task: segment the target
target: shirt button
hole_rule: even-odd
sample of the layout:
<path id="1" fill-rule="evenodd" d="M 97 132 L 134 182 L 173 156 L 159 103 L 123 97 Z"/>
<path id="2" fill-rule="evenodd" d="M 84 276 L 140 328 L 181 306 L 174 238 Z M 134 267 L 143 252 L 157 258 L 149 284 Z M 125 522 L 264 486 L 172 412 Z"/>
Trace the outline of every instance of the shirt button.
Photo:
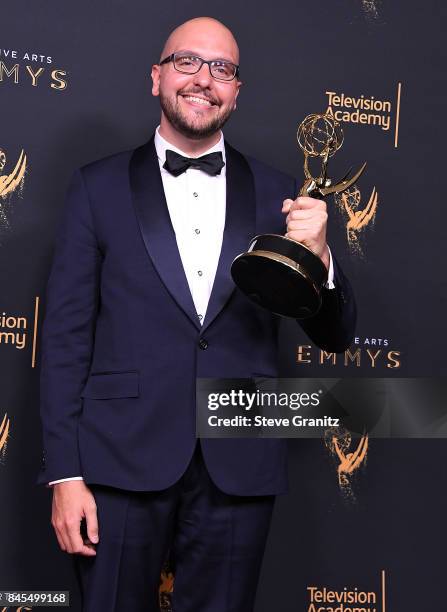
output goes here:
<path id="1" fill-rule="evenodd" d="M 202 314 L 198 314 L 198 318 L 201 322 L 203 318 L 203 315 Z"/>
<path id="2" fill-rule="evenodd" d="M 198 197 L 198 193 L 197 192 L 193 192 L 193 195 L 196 199 Z"/>
<path id="3" fill-rule="evenodd" d="M 194 230 L 197 235 L 200 234 L 200 229 L 199 228 L 195 228 L 195 230 Z"/>
<path id="4" fill-rule="evenodd" d="M 200 349 L 205 350 L 208 348 L 208 342 L 203 338 L 201 338 L 198 344 Z"/>
<path id="5" fill-rule="evenodd" d="M 203 275 L 203 271 L 200 270 L 197 272 L 200 277 Z"/>

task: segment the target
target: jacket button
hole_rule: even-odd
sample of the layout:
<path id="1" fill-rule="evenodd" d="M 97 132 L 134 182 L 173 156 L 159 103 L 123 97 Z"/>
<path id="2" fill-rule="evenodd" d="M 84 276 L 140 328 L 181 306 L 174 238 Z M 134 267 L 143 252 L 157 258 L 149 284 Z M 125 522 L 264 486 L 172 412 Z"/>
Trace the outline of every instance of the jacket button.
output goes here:
<path id="1" fill-rule="evenodd" d="M 42 467 L 44 467 L 46 462 L 45 455 L 45 451 L 43 451 L 42 454 L 41 459 L 41 463 Z"/>
<path id="2" fill-rule="evenodd" d="M 198 344 L 200 349 L 205 350 L 208 348 L 208 341 L 203 338 L 201 338 Z"/>

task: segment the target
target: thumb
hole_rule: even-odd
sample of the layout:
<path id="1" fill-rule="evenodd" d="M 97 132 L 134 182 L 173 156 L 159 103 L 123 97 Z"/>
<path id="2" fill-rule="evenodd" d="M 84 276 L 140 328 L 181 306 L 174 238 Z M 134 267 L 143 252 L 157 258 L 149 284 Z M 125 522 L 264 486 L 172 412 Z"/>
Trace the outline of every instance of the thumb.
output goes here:
<path id="1" fill-rule="evenodd" d="M 87 535 L 89 539 L 92 543 L 98 543 L 99 539 L 98 526 L 97 514 L 96 507 L 85 508 L 85 514 L 87 526 Z"/>

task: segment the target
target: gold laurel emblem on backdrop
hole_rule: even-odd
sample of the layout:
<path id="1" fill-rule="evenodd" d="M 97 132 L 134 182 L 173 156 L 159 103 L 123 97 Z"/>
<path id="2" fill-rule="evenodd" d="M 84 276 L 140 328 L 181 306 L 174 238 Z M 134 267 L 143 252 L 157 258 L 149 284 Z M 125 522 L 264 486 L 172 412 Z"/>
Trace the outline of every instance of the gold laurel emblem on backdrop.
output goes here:
<path id="1" fill-rule="evenodd" d="M 172 612 L 172 604 L 171 597 L 174 590 L 174 575 L 168 568 L 164 568 L 161 574 L 160 580 L 159 593 L 159 606 L 161 611 L 166 612 Z"/>
<path id="2" fill-rule="evenodd" d="M 361 437 L 355 450 L 351 450 L 352 436 L 350 432 L 346 429 L 338 427 L 339 428 L 330 428 L 326 431 L 324 436 L 325 444 L 334 459 L 338 460 L 337 469 L 338 479 L 338 483 L 343 494 L 352 501 L 355 501 L 355 496 L 352 491 L 351 480 L 355 472 L 359 469 L 361 465 L 366 463 L 369 443 L 369 439 L 367 433 Z"/>
<path id="3" fill-rule="evenodd" d="M 160 612 L 173 612 L 172 603 L 172 594 L 174 590 L 174 575 L 172 565 L 171 553 L 169 551 L 162 568 L 159 587 L 159 606 Z"/>
<path id="4" fill-rule="evenodd" d="M 20 184 L 23 181 L 26 169 L 27 161 L 26 155 L 22 149 L 19 157 L 12 172 L 0 176 L 0 197 L 3 199 L 9 194 L 13 192 Z M 6 165 L 6 153 L 0 148 L 0 172 L 3 172 Z"/>
<path id="5" fill-rule="evenodd" d="M 0 454 L 4 457 L 6 452 L 7 444 L 9 433 L 10 425 L 10 421 L 7 416 L 6 412 L 0 425 Z"/>
<path id="6" fill-rule="evenodd" d="M 378 7 L 380 3 L 380 0 L 361 0 L 363 10 L 367 18 L 376 20 L 379 18 L 379 14 Z"/>
<path id="7" fill-rule="evenodd" d="M 378 201 L 378 193 L 374 186 L 367 203 L 364 207 L 360 209 L 361 199 L 361 192 L 355 183 L 350 188 L 343 192 L 334 194 L 334 199 L 338 208 L 346 217 L 346 232 L 348 244 L 351 252 L 363 257 L 363 250 L 360 243 L 360 238 L 361 232 L 374 223 L 377 211 Z"/>
<path id="8" fill-rule="evenodd" d="M 6 155 L 4 150 L 0 148 L 0 229 L 10 229 L 10 223 L 7 215 L 7 211 L 11 205 L 11 196 L 17 191 L 22 195 L 25 175 L 27 167 L 27 157 L 22 148 L 18 159 L 12 171 L 8 173 L 3 174 L 7 161 Z"/>

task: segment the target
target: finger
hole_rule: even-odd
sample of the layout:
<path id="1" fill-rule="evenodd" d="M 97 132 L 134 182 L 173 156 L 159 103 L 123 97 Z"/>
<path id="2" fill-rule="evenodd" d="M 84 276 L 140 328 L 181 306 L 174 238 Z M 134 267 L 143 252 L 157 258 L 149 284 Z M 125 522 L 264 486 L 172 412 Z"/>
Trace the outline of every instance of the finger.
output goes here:
<path id="1" fill-rule="evenodd" d="M 291 232 L 298 233 L 303 236 L 308 236 L 312 235 L 312 237 L 316 234 L 315 230 L 312 226 L 294 225 L 288 224 L 287 228 L 287 232 L 289 233 Z"/>
<path id="2" fill-rule="evenodd" d="M 311 216 L 306 218 L 300 219 L 288 219 L 287 224 L 286 223 L 288 229 L 304 229 L 305 226 L 311 229 L 317 234 L 322 232 L 325 233 L 327 225 L 327 213 L 321 213 L 321 215 L 315 216 Z"/>
<path id="3" fill-rule="evenodd" d="M 69 541 L 69 545 L 68 549 L 67 549 L 69 553 L 75 553 L 87 556 L 92 556 L 96 554 L 96 551 L 91 547 L 84 544 L 83 539 L 80 532 L 80 520 L 67 519 L 66 524 L 66 535 Z"/>
<path id="4" fill-rule="evenodd" d="M 76 554 L 88 557 L 91 557 L 96 556 L 96 552 L 95 545 L 94 545 L 87 540 L 84 542 L 82 542 L 82 545 L 75 548 L 67 551 L 71 554 Z"/>
<path id="5" fill-rule="evenodd" d="M 79 555 L 91 557 L 96 556 L 96 551 L 94 547 L 95 546 L 90 543 L 88 544 L 83 544 L 83 548 L 80 550 L 76 551 L 76 554 L 80 554 Z"/>
<path id="6" fill-rule="evenodd" d="M 98 525 L 96 505 L 94 503 L 88 506 L 85 510 L 85 514 L 87 525 L 87 534 L 90 542 L 97 544 L 99 540 Z"/>
<path id="7" fill-rule="evenodd" d="M 88 538 L 83 538 L 83 543 L 86 547 L 95 552 L 96 552 L 96 545 L 91 542 L 90 541 Z"/>
<path id="8" fill-rule="evenodd" d="M 299 196 L 293 203 L 290 210 L 303 209 L 308 209 L 315 208 L 325 210 L 326 208 L 326 203 L 322 200 L 317 199 L 306 196 Z"/>
<path id="9" fill-rule="evenodd" d="M 315 210 L 311 209 L 297 209 L 290 211 L 286 219 L 287 223 L 290 220 L 304 220 L 314 218 L 316 214 Z M 317 211 L 318 215 L 320 211 Z"/>
<path id="10" fill-rule="evenodd" d="M 302 218 L 319 217 L 323 218 L 323 217 L 327 216 L 327 210 L 325 205 L 322 206 L 318 204 L 312 208 L 299 209 L 293 208 L 289 213 L 290 218 Z"/>
<path id="11" fill-rule="evenodd" d="M 322 219 L 310 217 L 303 219 L 289 219 L 287 223 L 287 227 L 295 229 L 302 229 L 306 227 L 310 228 L 317 233 L 325 231 L 326 221 L 325 219 Z"/>
<path id="12" fill-rule="evenodd" d="M 291 210 L 290 209 L 294 202 L 294 200 L 290 199 L 286 199 L 283 202 L 282 211 L 283 213 L 287 213 Z"/>

